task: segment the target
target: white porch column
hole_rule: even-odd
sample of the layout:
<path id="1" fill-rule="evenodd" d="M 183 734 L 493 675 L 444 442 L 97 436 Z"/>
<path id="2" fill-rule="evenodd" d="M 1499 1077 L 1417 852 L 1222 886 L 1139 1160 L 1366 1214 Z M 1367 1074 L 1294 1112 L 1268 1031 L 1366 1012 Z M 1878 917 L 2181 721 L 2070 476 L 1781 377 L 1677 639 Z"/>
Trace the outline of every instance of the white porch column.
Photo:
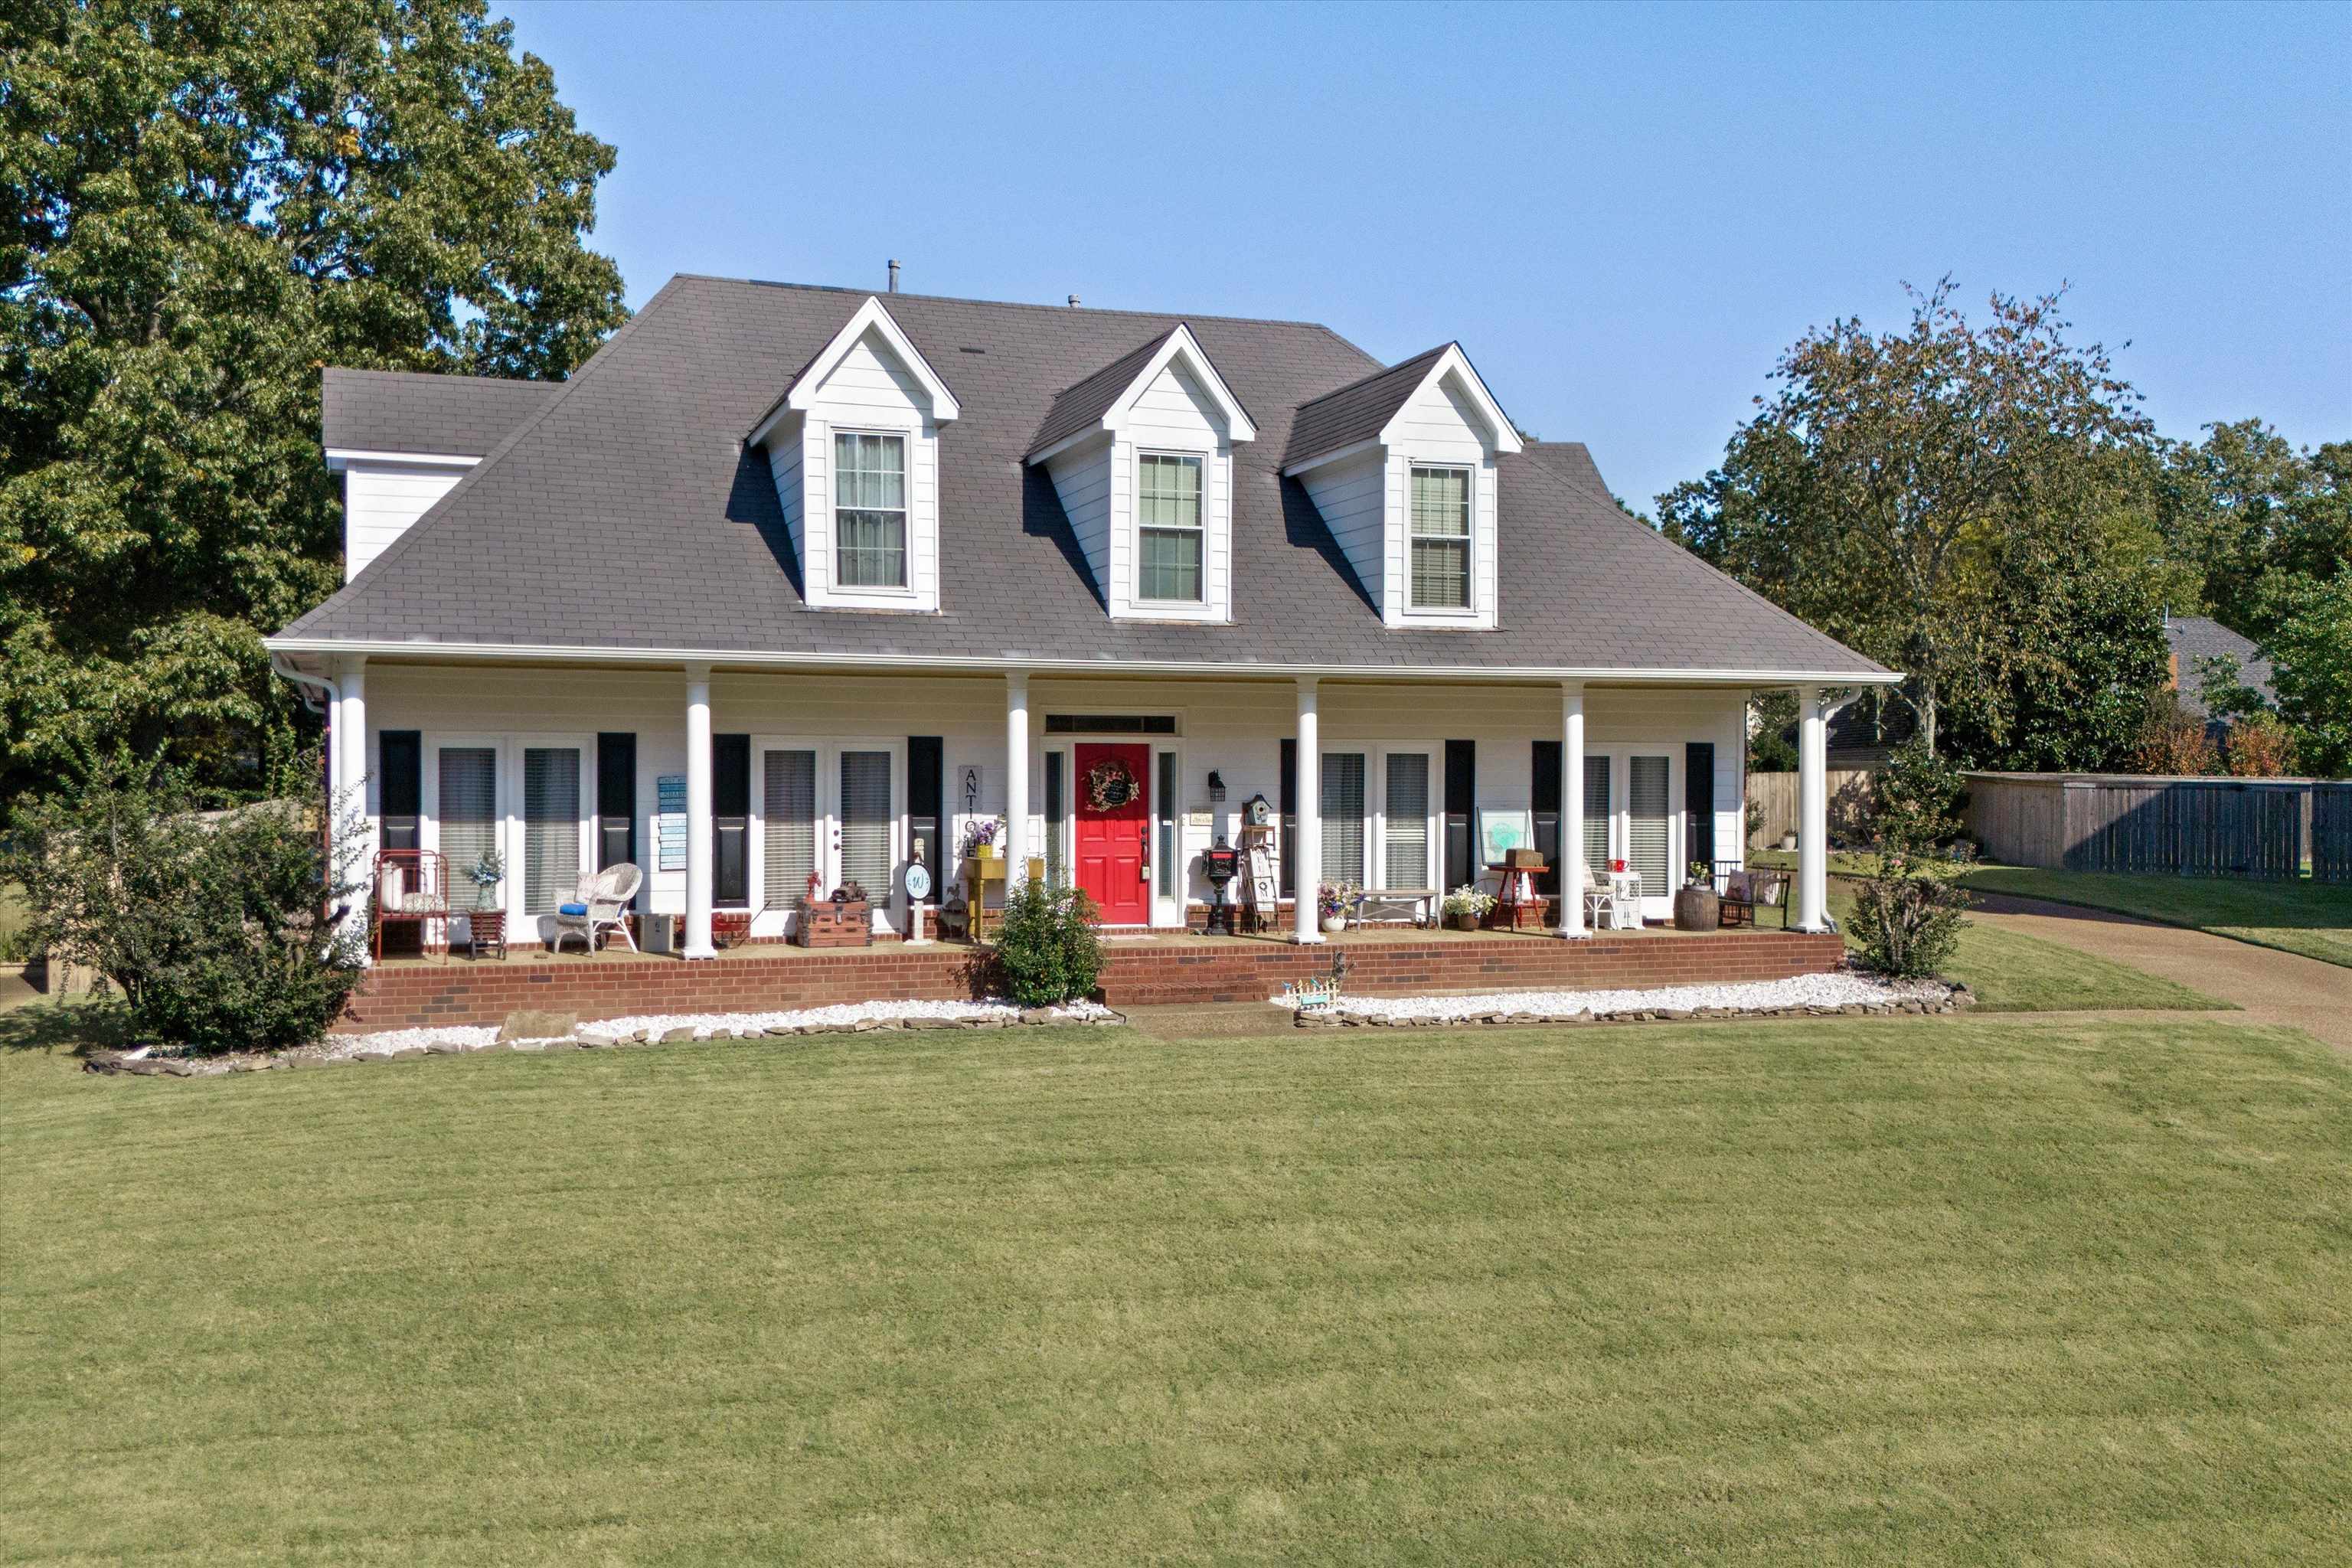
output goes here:
<path id="1" fill-rule="evenodd" d="M 1562 903 L 1559 934 L 1565 940 L 1580 940 L 1589 935 L 1584 924 L 1583 884 L 1587 874 L 1583 857 L 1585 742 L 1584 686 L 1580 681 L 1562 682 L 1563 721 L 1559 883 Z"/>
<path id="2" fill-rule="evenodd" d="M 1304 676 L 1297 680 L 1295 784 L 1297 828 L 1296 867 L 1294 870 L 1295 903 L 1295 942 L 1305 945 L 1323 942 L 1319 923 L 1320 830 L 1318 691 L 1317 679 Z"/>
<path id="3" fill-rule="evenodd" d="M 686 928 L 682 956 L 688 959 L 715 959 L 712 917 L 714 858 L 712 742 L 709 665 L 690 664 L 686 667 L 687 725 L 687 850 Z"/>
<path id="4" fill-rule="evenodd" d="M 374 838 L 366 790 L 369 772 L 365 688 L 365 656 L 349 656 L 338 661 L 334 672 L 341 696 L 333 713 L 330 765 L 331 780 L 328 834 L 331 875 L 336 869 L 361 886 L 348 896 L 343 928 L 359 933 L 364 948 L 373 889 Z"/>
<path id="5" fill-rule="evenodd" d="M 1005 799 L 1005 842 L 1007 892 L 1025 879 L 1029 851 L 1029 704 L 1027 671 L 1007 672 Z"/>
<path id="6" fill-rule="evenodd" d="M 1800 782 L 1798 911 L 1800 930 L 1817 932 L 1828 930 L 1826 898 L 1827 857 L 1826 731 L 1828 711 L 1821 688 L 1808 687 L 1797 689 L 1800 716 L 1799 755 Z"/>

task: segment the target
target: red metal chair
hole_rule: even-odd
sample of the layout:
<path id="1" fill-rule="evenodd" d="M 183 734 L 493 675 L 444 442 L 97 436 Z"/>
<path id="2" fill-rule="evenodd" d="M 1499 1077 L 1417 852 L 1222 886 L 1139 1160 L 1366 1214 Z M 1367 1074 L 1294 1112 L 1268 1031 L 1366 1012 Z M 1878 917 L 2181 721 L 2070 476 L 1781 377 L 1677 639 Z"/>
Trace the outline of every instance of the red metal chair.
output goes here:
<path id="1" fill-rule="evenodd" d="M 446 858 L 439 852 L 425 850 L 380 850 L 375 858 L 373 882 L 373 943 L 375 958 L 382 960 L 384 927 L 394 924 L 415 924 L 418 929 L 419 951 L 427 956 L 446 957 L 451 910 Z"/>

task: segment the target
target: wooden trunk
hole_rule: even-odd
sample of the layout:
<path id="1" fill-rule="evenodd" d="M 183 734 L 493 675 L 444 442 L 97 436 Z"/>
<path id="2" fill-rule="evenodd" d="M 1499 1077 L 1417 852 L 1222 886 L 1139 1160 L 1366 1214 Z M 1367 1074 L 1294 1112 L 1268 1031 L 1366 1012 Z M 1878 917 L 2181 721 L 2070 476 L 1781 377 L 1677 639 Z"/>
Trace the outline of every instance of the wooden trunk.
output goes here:
<path id="1" fill-rule="evenodd" d="M 839 901 L 802 900 L 793 941 L 803 947 L 824 949 L 869 946 L 873 941 L 869 902 L 862 900 Z"/>

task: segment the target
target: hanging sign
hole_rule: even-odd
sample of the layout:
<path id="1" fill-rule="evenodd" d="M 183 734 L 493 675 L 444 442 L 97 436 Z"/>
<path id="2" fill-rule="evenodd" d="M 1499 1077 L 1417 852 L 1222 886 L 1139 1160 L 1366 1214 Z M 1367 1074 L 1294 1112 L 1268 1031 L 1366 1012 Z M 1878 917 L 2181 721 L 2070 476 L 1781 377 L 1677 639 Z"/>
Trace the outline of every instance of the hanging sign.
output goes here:
<path id="1" fill-rule="evenodd" d="M 687 868 L 687 778 L 682 775 L 659 775 L 656 780 L 657 803 L 655 822 L 657 849 L 657 870 L 680 871 Z"/>

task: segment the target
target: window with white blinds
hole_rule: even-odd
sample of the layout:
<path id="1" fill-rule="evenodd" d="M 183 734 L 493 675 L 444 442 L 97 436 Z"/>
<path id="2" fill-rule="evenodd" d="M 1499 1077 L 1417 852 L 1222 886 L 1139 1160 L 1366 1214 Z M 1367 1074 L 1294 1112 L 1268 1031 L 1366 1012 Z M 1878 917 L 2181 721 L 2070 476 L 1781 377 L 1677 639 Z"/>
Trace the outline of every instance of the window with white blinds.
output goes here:
<path id="1" fill-rule="evenodd" d="M 1635 756 L 1629 760 L 1629 822 L 1627 868 L 1641 874 L 1644 897 L 1669 895 L 1675 889 L 1669 865 L 1670 841 L 1669 759 L 1662 756 Z"/>
<path id="2" fill-rule="evenodd" d="M 1322 823 L 1321 879 L 1335 884 L 1363 884 L 1366 879 L 1365 847 L 1366 759 L 1362 753 L 1323 753 L 1320 787 Z"/>
<path id="3" fill-rule="evenodd" d="M 817 824 L 815 818 L 815 752 L 808 750 L 770 750 L 763 752 L 763 811 L 762 834 L 764 908 L 772 910 L 791 910 L 808 891 L 808 879 L 815 866 Z"/>
<path id="4" fill-rule="evenodd" d="M 1392 753 L 1385 759 L 1383 838 L 1384 885 L 1393 888 L 1432 887 L 1430 869 L 1429 805 L 1430 802 L 1430 758 L 1423 753 Z"/>
<path id="5" fill-rule="evenodd" d="M 1608 756 L 1587 756 L 1584 764 L 1584 813 L 1583 830 L 1585 860 L 1589 869 L 1604 877 L 1611 868 L 1610 837 L 1610 817 L 1612 803 L 1611 760 Z"/>
<path id="6" fill-rule="evenodd" d="M 877 907 L 888 901 L 893 881 L 892 832 L 893 825 L 892 756 L 888 752 L 845 751 L 840 754 L 840 849 L 842 879 L 858 883 Z"/>
<path id="7" fill-rule="evenodd" d="M 576 748 L 526 748 L 524 752 L 524 890 L 526 914 L 550 913 L 575 896 L 580 871 L 581 754 Z"/>
<path id="8" fill-rule="evenodd" d="M 445 747 L 437 752 L 437 803 L 438 847 L 445 859 L 453 896 L 470 903 L 475 886 L 468 874 L 485 853 L 499 847 L 499 818 L 497 784 L 497 751 L 488 747 Z"/>

